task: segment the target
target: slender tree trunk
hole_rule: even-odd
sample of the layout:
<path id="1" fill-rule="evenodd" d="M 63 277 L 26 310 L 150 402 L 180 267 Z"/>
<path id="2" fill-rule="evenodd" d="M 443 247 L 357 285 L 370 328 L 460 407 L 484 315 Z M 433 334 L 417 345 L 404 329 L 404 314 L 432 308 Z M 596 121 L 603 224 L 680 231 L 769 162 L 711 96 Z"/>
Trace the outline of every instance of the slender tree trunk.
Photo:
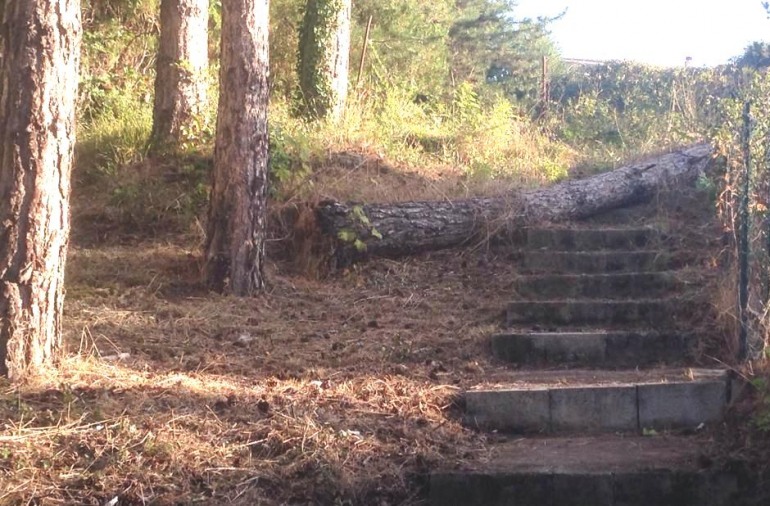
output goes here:
<path id="1" fill-rule="evenodd" d="M 349 68 L 351 0 L 307 0 L 306 8 L 300 35 L 298 69 L 300 89 L 300 106 L 302 113 L 308 116 L 318 118 L 331 117 L 338 120 L 344 110 L 347 97 Z"/>
<path id="2" fill-rule="evenodd" d="M 222 4 L 222 26 L 220 91 L 214 160 L 214 170 L 208 222 L 206 252 L 206 276 L 212 289 L 240 296 L 252 295 L 264 288 L 263 270 L 266 226 L 268 133 L 267 124 L 268 92 L 268 0 L 228 0 Z"/>
<path id="3" fill-rule="evenodd" d="M 69 193 L 75 131 L 75 118 L 81 33 L 80 0 L 5 0 L 2 30 L 3 62 L 0 85 L 0 250 L 0 372 L 14 380 L 40 373 L 57 362 L 61 346 L 61 324 L 64 270 L 69 234 Z"/>
<path id="4" fill-rule="evenodd" d="M 156 71 L 152 140 L 153 147 L 178 146 L 188 137 L 200 129 L 201 121 L 207 98 L 207 84 L 206 73 L 208 66 L 208 0 L 161 0 L 160 15 L 160 35 Z"/>

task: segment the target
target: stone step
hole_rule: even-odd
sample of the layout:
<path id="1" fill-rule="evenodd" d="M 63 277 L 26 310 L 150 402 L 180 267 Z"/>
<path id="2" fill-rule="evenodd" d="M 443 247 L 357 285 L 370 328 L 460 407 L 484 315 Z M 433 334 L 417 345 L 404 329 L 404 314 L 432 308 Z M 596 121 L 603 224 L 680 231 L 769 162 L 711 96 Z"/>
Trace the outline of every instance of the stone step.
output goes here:
<path id="1" fill-rule="evenodd" d="M 625 300 L 620 301 L 598 300 L 521 301 L 508 303 L 506 315 L 506 325 L 511 326 L 525 324 L 540 324 L 546 326 L 581 325 L 623 325 L 648 326 L 653 329 L 672 324 L 679 302 L 675 299 Z"/>
<path id="2" fill-rule="evenodd" d="M 605 435 L 599 438 L 584 437 L 572 438 L 525 438 L 495 443 L 490 460 L 479 463 L 464 464 L 460 469 L 435 471 L 430 477 L 429 502 L 431 506 L 728 506 L 746 506 L 756 503 L 756 486 L 747 470 L 734 465 L 728 470 L 714 466 L 703 453 L 710 441 L 694 437 L 656 436 L 652 437 L 622 437 Z"/>
<path id="3" fill-rule="evenodd" d="M 596 274 L 559 274 L 529 275 L 518 278 L 514 284 L 514 289 L 521 298 L 533 300 L 554 299 L 577 299 L 581 298 L 598 299 L 632 298 L 636 297 L 649 298 L 658 297 L 678 288 L 682 285 L 672 272 L 636 272 L 630 273 Z"/>
<path id="4" fill-rule="evenodd" d="M 527 250 L 523 253 L 522 266 L 525 272 L 578 273 L 599 273 L 656 271 L 665 269 L 669 266 L 670 258 L 668 254 L 653 250 L 633 251 L 602 251 L 580 252 L 548 251 L 541 250 L 531 251 Z"/>
<path id="5" fill-rule="evenodd" d="M 662 430 L 697 427 L 701 424 L 719 422 L 729 398 L 730 381 L 723 370 L 670 369 L 647 371 L 517 371 L 499 379 L 496 383 L 477 387 L 465 393 L 465 420 L 468 425 L 484 430 L 497 430 L 509 432 L 533 432 L 544 433 L 625 431 L 640 432 L 644 429 Z"/>
<path id="6" fill-rule="evenodd" d="M 590 366 L 621 367 L 641 367 L 664 363 L 685 363 L 693 360 L 696 338 L 693 334 L 646 332 L 605 332 L 541 332 L 507 333 L 492 336 L 491 343 L 493 355 L 500 360 L 517 364 L 570 364 Z"/>
<path id="7" fill-rule="evenodd" d="M 647 227 L 639 228 L 533 228 L 527 230 L 526 246 L 532 250 L 567 251 L 620 250 L 629 250 L 652 249 L 660 243 L 661 238 L 660 234 L 656 229 Z"/>

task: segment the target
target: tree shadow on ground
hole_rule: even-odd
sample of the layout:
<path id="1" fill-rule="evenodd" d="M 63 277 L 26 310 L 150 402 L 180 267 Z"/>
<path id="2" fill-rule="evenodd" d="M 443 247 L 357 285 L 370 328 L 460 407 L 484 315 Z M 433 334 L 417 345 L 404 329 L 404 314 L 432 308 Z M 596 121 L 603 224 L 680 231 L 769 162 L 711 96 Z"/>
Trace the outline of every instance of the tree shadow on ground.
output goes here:
<path id="1" fill-rule="evenodd" d="M 473 458 L 481 450 L 480 438 L 446 417 L 444 404 L 451 403 L 452 391 L 401 378 L 363 376 L 347 380 L 306 381 L 223 377 L 200 374 L 142 372 L 96 359 L 70 357 L 57 378 L 0 395 L 0 414 L 7 422 L 0 436 L 0 482 L 3 486 L 2 502 L 102 504 L 117 496 L 121 504 L 336 504 L 416 504 L 422 496 L 426 473 L 445 459 L 458 462 Z"/>

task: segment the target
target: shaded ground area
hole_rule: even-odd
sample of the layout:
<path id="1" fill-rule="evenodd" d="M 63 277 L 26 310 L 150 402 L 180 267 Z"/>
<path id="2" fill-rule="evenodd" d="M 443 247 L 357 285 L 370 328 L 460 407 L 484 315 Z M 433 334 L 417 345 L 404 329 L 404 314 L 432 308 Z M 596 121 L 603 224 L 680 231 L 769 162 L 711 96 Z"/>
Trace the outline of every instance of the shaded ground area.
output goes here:
<path id="1" fill-rule="evenodd" d="M 656 437 L 622 436 L 606 434 L 590 437 L 572 437 L 556 438 L 534 437 L 514 437 L 497 443 L 497 458 L 490 463 L 492 471 L 512 473 L 519 472 L 602 473 L 652 469 L 665 466 L 673 470 L 687 468 L 706 468 L 711 465 L 703 454 L 703 449 L 711 443 L 706 437 L 681 437 L 666 435 Z"/>
<path id="2" fill-rule="evenodd" d="M 0 468 L 4 485 L 0 503 L 102 504 L 117 495 L 123 504 L 223 503 L 270 504 L 409 504 L 421 501 L 424 474 L 440 461 L 472 460 L 485 451 L 482 437 L 461 427 L 452 407 L 458 392 L 498 367 L 487 361 L 486 337 L 498 324 L 512 266 L 505 256 L 479 251 L 474 253 L 448 252 L 402 261 L 375 261 L 322 282 L 284 274 L 280 265 L 270 265 L 271 292 L 256 299 L 237 300 L 208 293 L 199 283 L 196 246 L 183 240 L 71 249 L 65 331 L 70 351 L 80 353 L 67 359 L 59 376 L 17 392 L 7 389 L 1 404 L 6 427 L 0 439 Z"/>
<path id="3" fill-rule="evenodd" d="M 486 357 L 486 336 L 498 325 L 515 266 L 503 255 L 452 251 L 401 261 L 377 260 L 322 281 L 283 274 L 279 266 L 271 265 L 269 277 L 271 285 L 266 295 L 252 299 L 236 299 L 209 293 L 200 285 L 195 250 L 172 244 L 140 244 L 104 249 L 73 249 L 70 265 L 68 319 L 72 341 L 79 341 L 78 329 L 87 329 L 86 341 L 103 356 L 131 354 L 125 362 L 133 368 L 180 372 L 194 371 L 220 375 L 314 379 L 331 369 L 346 374 L 394 374 L 448 382 L 460 385 L 474 381 L 491 365 L 478 363 Z"/>

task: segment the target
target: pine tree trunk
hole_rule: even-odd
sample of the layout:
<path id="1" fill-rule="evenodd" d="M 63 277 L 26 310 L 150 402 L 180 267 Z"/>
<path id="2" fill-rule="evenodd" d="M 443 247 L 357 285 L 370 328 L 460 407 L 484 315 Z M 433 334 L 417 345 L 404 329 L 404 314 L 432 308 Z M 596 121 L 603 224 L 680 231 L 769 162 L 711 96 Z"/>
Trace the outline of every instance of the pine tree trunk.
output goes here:
<path id="1" fill-rule="evenodd" d="M 303 114 L 316 118 L 332 117 L 337 120 L 343 113 L 347 97 L 349 68 L 351 0 L 307 0 L 306 8 L 300 35 L 298 70 L 300 90 L 300 107 Z"/>
<path id="2" fill-rule="evenodd" d="M 523 227 L 545 221 L 561 221 L 586 218 L 617 208 L 644 202 L 663 189 L 693 183 L 708 165 L 713 151 L 710 145 L 700 144 L 679 151 L 646 159 L 615 170 L 585 179 L 563 182 L 549 187 L 516 193 L 504 197 L 428 202 L 410 202 L 356 205 L 326 202 L 318 206 L 316 214 L 321 233 L 327 244 L 332 243 L 332 265 L 342 267 L 371 256 L 395 257 L 456 246 L 485 238 L 510 234 Z"/>
<path id="3" fill-rule="evenodd" d="M 222 26 L 220 91 L 214 160 L 214 170 L 207 230 L 206 259 L 206 276 L 211 287 L 218 291 L 240 296 L 253 295 L 264 288 L 263 270 L 266 228 L 267 168 L 268 133 L 267 124 L 268 92 L 268 0 L 230 0 L 222 4 Z"/>
<path id="4" fill-rule="evenodd" d="M 61 348 L 61 324 L 64 271 L 69 234 L 69 206 L 70 180 L 75 132 L 75 108 L 77 95 L 81 26 L 79 0 L 6 0 L 2 30 L 3 59 L 0 104 L 0 373 L 17 381 L 42 372 L 57 363 Z"/>
<path id="5" fill-rule="evenodd" d="M 208 66 L 208 0 L 161 0 L 160 15 L 160 35 L 156 71 L 152 141 L 153 147 L 177 146 L 200 129 L 207 98 L 207 83 L 206 74 Z"/>

